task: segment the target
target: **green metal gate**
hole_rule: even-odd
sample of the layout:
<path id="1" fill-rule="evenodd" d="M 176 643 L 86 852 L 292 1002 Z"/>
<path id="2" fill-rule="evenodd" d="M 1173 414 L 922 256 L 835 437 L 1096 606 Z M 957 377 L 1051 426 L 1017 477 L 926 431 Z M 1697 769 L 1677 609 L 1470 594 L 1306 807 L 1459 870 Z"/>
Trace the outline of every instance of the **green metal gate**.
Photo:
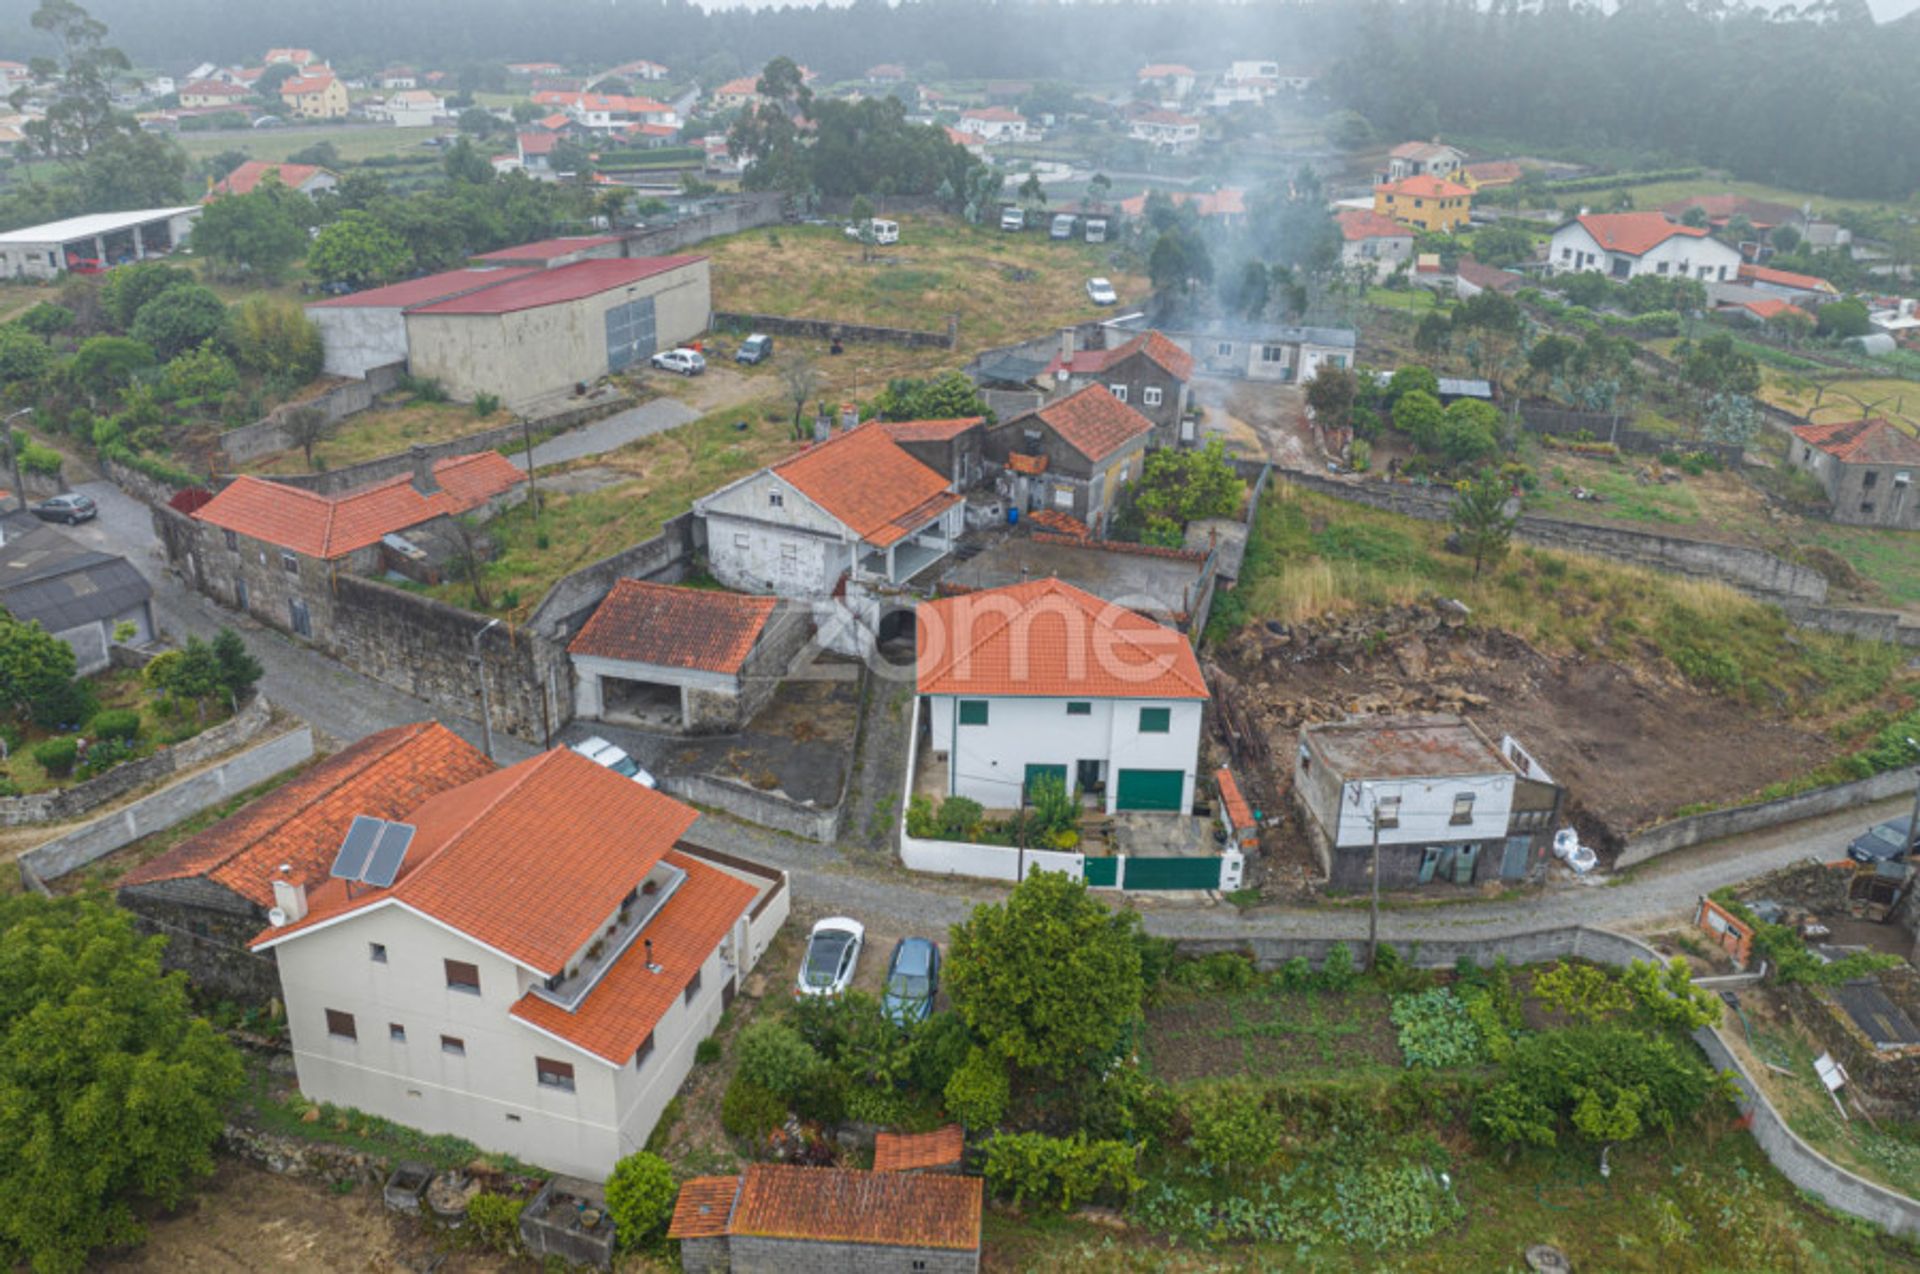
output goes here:
<path id="1" fill-rule="evenodd" d="M 1171 811 L 1178 812 L 1181 808 L 1185 774 L 1179 770 L 1122 770 L 1117 773 L 1116 810 Z"/>
<path id="2" fill-rule="evenodd" d="M 1118 858 L 1089 856 L 1084 861 L 1084 880 L 1089 887 L 1113 887 L 1117 882 Z"/>
<path id="3" fill-rule="evenodd" d="M 1221 860 L 1218 856 L 1194 857 L 1130 857 L 1126 858 L 1126 869 L 1123 889 L 1128 891 L 1145 890 L 1206 890 L 1219 888 Z"/>

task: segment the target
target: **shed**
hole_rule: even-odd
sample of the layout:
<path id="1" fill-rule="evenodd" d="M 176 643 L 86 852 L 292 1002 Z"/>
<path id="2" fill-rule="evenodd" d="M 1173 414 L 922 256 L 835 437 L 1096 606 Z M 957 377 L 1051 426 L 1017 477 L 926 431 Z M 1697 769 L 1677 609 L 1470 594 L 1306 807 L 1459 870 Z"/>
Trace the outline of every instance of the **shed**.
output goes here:
<path id="1" fill-rule="evenodd" d="M 149 583 L 125 557 L 89 549 L 55 530 L 30 524 L 23 535 L 10 525 L 0 549 L 0 605 L 18 621 L 37 622 L 75 652 L 78 673 L 85 675 L 107 668 L 114 629 L 125 622 L 135 628 L 129 644 L 141 645 L 154 637 Z"/>
<path id="2" fill-rule="evenodd" d="M 89 214 L 0 233 L 0 276 L 12 278 L 51 279 L 68 270 L 95 274 L 115 266 L 168 255 L 184 242 L 201 210 L 197 204 L 188 206 Z"/>

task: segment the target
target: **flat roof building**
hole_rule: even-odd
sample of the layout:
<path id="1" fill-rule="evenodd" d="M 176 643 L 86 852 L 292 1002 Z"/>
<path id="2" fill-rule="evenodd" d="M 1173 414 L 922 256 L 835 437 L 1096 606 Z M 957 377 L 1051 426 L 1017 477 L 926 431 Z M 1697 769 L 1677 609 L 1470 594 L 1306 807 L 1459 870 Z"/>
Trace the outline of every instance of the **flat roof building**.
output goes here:
<path id="1" fill-rule="evenodd" d="M 202 208 L 193 206 L 88 214 L 0 233 L 0 277 L 23 279 L 52 279 L 65 272 L 98 273 L 116 266 L 169 255 L 185 241 Z"/>

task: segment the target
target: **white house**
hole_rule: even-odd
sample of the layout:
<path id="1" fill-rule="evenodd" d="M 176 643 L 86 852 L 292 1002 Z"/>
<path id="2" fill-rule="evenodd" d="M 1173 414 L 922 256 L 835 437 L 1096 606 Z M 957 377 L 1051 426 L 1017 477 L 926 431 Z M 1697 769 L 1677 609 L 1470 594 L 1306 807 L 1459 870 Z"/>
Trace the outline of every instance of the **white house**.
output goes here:
<path id="1" fill-rule="evenodd" d="M 1141 68 L 1136 75 L 1137 82 L 1141 87 L 1154 89 L 1159 92 L 1161 102 L 1166 105 L 1176 105 L 1184 100 L 1193 92 L 1197 79 L 1195 71 L 1190 67 L 1180 64 L 1151 64 Z"/>
<path id="2" fill-rule="evenodd" d="M 1334 215 L 1343 239 L 1341 258 L 1343 267 L 1368 267 L 1375 278 L 1385 278 L 1413 257 L 1414 231 L 1408 226 L 1368 209 L 1343 209 Z"/>
<path id="3" fill-rule="evenodd" d="M 1583 214 L 1555 229 L 1550 243 L 1548 264 L 1554 274 L 1596 270 L 1618 281 L 1645 274 L 1717 282 L 1735 281 L 1743 259 L 1738 251 L 1712 238 L 1708 230 L 1679 224 L 1654 211 L 1605 214 Z"/>
<path id="4" fill-rule="evenodd" d="M 1457 148 L 1436 141 L 1432 142 L 1410 142 L 1397 145 L 1389 152 L 1388 167 L 1382 172 L 1375 174 L 1375 184 L 1388 184 L 1417 176 L 1429 176 L 1439 179 L 1453 180 L 1466 160 L 1465 153 Z"/>
<path id="5" fill-rule="evenodd" d="M 969 108 L 961 114 L 958 125 L 959 131 L 977 136 L 989 144 L 1024 141 L 1030 138 L 1028 122 L 1020 113 L 1009 108 L 997 107 Z"/>
<path id="6" fill-rule="evenodd" d="M 377 111 L 397 127 L 416 127 L 431 126 L 450 113 L 444 98 L 430 90 L 411 88 L 389 94 Z"/>
<path id="7" fill-rule="evenodd" d="M 357 818 L 345 836 L 329 878 L 312 889 L 288 877 L 274 880 L 274 923 L 250 944 L 276 957 L 299 1086 L 306 1098 L 368 1112 L 432 1134 L 449 1134 L 559 1172 L 603 1180 L 620 1158 L 640 1148 L 693 1065 L 694 1053 L 786 914 L 784 879 L 777 871 L 704 859 L 678 842 L 697 812 L 561 747 L 430 797 L 402 822 Z"/>
<path id="8" fill-rule="evenodd" d="M 1143 141 L 1161 151 L 1171 153 L 1182 153 L 1190 150 L 1200 142 L 1202 121 L 1173 111 L 1156 109 L 1142 112 L 1134 116 L 1130 123 L 1129 134 L 1133 140 Z"/>
<path id="9" fill-rule="evenodd" d="M 1201 725 L 1208 691 L 1191 646 L 1178 632 L 1053 577 L 923 603 L 916 612 L 917 688 L 926 701 L 927 734 L 921 744 L 946 771 L 945 794 L 972 798 L 988 809 L 1016 808 L 1028 784 L 1041 775 L 1057 775 L 1071 791 L 1100 794 L 1105 811 L 1148 810 L 1187 812 L 1193 805 Z"/>

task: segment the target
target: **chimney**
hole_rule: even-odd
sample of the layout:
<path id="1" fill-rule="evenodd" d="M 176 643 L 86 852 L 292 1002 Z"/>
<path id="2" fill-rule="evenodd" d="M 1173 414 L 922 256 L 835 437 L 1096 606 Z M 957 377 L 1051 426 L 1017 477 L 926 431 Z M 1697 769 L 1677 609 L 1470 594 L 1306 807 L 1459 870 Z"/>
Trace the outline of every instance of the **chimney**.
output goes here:
<path id="1" fill-rule="evenodd" d="M 859 423 L 858 407 L 852 403 L 841 403 L 840 408 L 840 425 L 843 432 L 851 432 Z"/>
<path id="2" fill-rule="evenodd" d="M 409 453 L 412 473 L 411 482 L 414 489 L 423 496 L 436 494 L 440 489 L 433 471 L 433 463 L 429 450 L 424 446 L 416 444 L 411 447 Z"/>
<path id="3" fill-rule="evenodd" d="M 1059 340 L 1059 359 L 1062 364 L 1069 363 L 1076 351 L 1076 338 L 1074 329 L 1070 327 L 1061 330 Z"/>
<path id="4" fill-rule="evenodd" d="M 272 882 L 275 908 L 285 916 L 284 923 L 295 923 L 305 918 L 308 912 L 306 892 L 304 884 L 291 880 L 291 865 L 284 864 L 279 869 L 280 873 Z"/>
<path id="5" fill-rule="evenodd" d="M 831 434 L 833 426 L 833 416 L 823 410 L 815 414 L 813 430 L 813 442 L 818 443 L 826 441 Z"/>

